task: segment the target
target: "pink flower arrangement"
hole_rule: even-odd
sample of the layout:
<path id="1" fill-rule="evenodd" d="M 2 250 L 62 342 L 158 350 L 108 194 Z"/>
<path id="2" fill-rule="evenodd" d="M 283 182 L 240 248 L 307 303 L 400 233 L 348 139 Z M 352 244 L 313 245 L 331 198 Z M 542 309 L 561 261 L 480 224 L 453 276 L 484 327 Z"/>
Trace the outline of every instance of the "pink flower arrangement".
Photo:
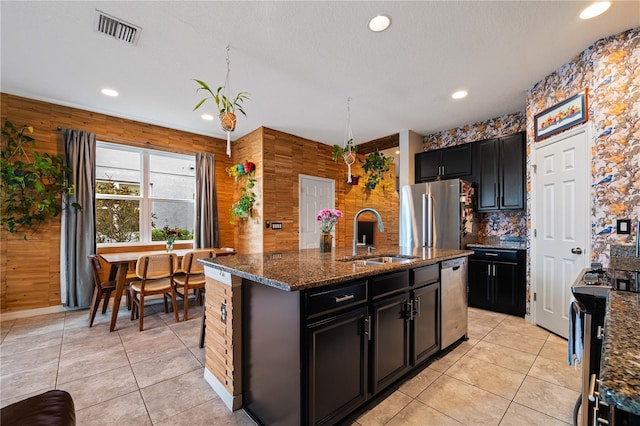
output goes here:
<path id="1" fill-rule="evenodd" d="M 334 209 L 322 209 L 317 214 L 317 220 L 320 224 L 321 232 L 326 233 L 330 233 L 338 220 L 343 214 L 340 210 Z"/>

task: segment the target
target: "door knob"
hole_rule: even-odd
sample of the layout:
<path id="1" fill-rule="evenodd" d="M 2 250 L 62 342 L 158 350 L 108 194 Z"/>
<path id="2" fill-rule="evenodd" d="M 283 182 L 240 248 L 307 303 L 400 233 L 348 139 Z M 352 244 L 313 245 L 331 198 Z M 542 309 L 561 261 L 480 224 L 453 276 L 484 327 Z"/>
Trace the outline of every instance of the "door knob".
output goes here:
<path id="1" fill-rule="evenodd" d="M 578 247 L 579 248 L 575 248 L 571 249 L 571 253 L 576 254 L 582 254 L 582 249 Z"/>

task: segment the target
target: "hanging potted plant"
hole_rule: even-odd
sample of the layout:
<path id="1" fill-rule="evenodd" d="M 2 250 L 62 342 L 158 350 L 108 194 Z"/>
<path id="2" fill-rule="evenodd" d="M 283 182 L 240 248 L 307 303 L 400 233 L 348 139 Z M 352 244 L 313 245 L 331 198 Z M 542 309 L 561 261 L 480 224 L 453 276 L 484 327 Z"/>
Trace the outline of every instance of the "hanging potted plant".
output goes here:
<path id="1" fill-rule="evenodd" d="M 215 92 L 202 80 L 194 79 L 200 86 L 196 91 L 204 90 L 211 95 L 204 98 L 194 107 L 194 111 L 204 104 L 208 99 L 214 99 L 218 110 L 218 115 L 222 129 L 227 133 L 227 146 L 226 153 L 231 158 L 230 137 L 230 133 L 234 131 L 236 127 L 237 111 L 246 117 L 247 116 L 243 108 L 243 102 L 249 99 L 249 93 L 241 91 L 234 96 L 232 92 L 230 80 L 230 62 L 229 55 L 230 47 L 227 45 L 227 56 L 226 60 L 227 66 L 227 72 L 224 85 L 217 88 Z"/>
<path id="2" fill-rule="evenodd" d="M 243 108 L 243 102 L 249 99 L 247 92 L 238 92 L 231 100 L 223 93 L 225 86 L 218 87 L 215 94 L 203 80 L 194 79 L 200 86 L 196 91 L 205 90 L 211 95 L 204 98 L 194 107 L 194 111 L 204 104 L 209 99 L 214 99 L 218 110 L 221 126 L 224 131 L 231 132 L 235 130 L 236 124 L 236 112 L 240 113 L 246 117 L 247 116 Z"/>
<path id="3" fill-rule="evenodd" d="M 362 168 L 367 175 L 367 180 L 364 187 L 368 190 L 372 190 L 376 188 L 379 183 L 384 179 L 384 173 L 390 172 L 390 167 L 393 157 L 386 157 L 383 153 L 376 151 L 366 157 L 365 161 L 360 160 L 363 164 Z"/>
<path id="4" fill-rule="evenodd" d="M 357 147 L 354 145 L 353 136 L 350 124 L 350 98 L 347 98 L 348 104 L 348 114 L 347 125 L 345 133 L 345 142 L 343 147 L 336 144 L 333 147 L 332 158 L 335 163 L 341 156 L 348 168 L 348 172 L 347 183 L 352 183 L 351 166 L 355 163 L 356 159 Z"/>
<path id="5" fill-rule="evenodd" d="M 74 193 L 74 187 L 67 182 L 66 175 L 71 170 L 64 165 L 62 157 L 34 151 L 30 152 L 33 158 L 29 157 L 24 149 L 23 144 L 28 143 L 31 147 L 35 147 L 35 138 L 25 135 L 25 131 L 32 133 L 34 129 L 30 126 L 24 126 L 19 130 L 9 121 L 5 121 L 2 131 L 2 141 L 0 153 L 1 223 L 4 228 L 13 233 L 24 227 L 35 228 L 41 223 L 56 216 L 61 212 L 62 206 L 60 196 Z M 81 209 L 80 205 L 76 203 L 70 203 L 71 208 Z"/>

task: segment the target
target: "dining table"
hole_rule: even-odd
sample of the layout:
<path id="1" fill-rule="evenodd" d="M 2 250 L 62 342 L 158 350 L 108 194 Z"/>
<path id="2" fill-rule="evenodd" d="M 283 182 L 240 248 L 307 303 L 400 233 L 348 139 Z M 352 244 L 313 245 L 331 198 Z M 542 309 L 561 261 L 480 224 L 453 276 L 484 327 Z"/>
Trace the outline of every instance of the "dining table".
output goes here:
<path id="1" fill-rule="evenodd" d="M 140 256 L 145 255 L 165 254 L 168 250 L 154 250 L 152 251 L 118 252 L 114 253 L 103 253 L 99 255 L 104 261 L 110 265 L 109 280 L 116 280 L 116 288 L 111 318 L 110 325 L 110 331 L 113 332 L 116 328 L 116 323 L 120 305 L 120 301 L 123 293 L 130 264 L 137 261 Z M 232 255 L 236 253 L 234 249 L 230 248 L 213 248 L 212 251 L 218 256 Z M 170 251 L 181 258 L 188 252 L 194 249 L 177 249 Z"/>

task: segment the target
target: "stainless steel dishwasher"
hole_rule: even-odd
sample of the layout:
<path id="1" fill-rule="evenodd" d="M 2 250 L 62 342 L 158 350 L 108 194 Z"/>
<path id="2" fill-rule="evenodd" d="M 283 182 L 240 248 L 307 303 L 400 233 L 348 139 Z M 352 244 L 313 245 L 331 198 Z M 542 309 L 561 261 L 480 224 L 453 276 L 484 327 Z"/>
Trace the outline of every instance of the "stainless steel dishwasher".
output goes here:
<path id="1" fill-rule="evenodd" d="M 467 258 L 463 257 L 441 262 L 441 307 L 442 311 L 441 328 L 441 348 L 445 349 L 452 344 L 467 334 Z"/>

